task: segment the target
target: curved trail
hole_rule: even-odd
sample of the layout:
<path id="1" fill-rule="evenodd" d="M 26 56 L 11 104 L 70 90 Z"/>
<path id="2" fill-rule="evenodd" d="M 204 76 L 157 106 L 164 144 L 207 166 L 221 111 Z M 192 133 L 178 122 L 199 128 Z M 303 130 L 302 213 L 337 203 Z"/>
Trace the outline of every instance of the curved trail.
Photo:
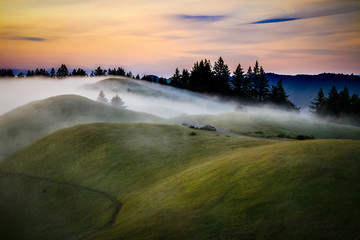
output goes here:
<path id="1" fill-rule="evenodd" d="M 109 200 L 115 205 L 115 209 L 111 217 L 110 221 L 100 228 L 100 230 L 106 227 L 109 227 L 113 225 L 116 221 L 118 215 L 121 209 L 123 204 L 114 197 L 107 193 L 94 189 L 70 183 L 62 182 L 58 182 L 47 178 L 43 178 L 24 174 L 20 173 L 9 173 L 0 171 L 0 175 L 16 176 L 25 178 L 33 180 L 42 181 L 50 183 L 55 184 L 71 187 L 88 191 L 95 193 Z"/>

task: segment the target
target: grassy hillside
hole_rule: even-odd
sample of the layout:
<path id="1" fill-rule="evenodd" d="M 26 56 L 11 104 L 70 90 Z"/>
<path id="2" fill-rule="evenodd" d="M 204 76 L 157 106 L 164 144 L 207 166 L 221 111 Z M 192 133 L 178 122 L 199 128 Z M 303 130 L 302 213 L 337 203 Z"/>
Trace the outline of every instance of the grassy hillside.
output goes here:
<path id="1" fill-rule="evenodd" d="M 120 109 L 99 103 L 80 96 L 72 95 L 62 95 L 30 103 L 24 106 L 18 108 L 0 116 L 0 160 L 28 144 L 57 130 L 79 124 L 98 122 L 160 122 L 161 119 L 152 115 L 143 113 L 136 112 L 124 109 Z"/>
<path id="2" fill-rule="evenodd" d="M 233 135 L 229 136 L 213 132 L 194 130 L 179 126 L 140 124 L 98 124 L 71 127 L 57 132 L 25 148 L 0 163 L 0 171 L 14 174 L 1 176 L 6 183 L 1 185 L 1 191 L 20 200 L 30 194 L 34 195 L 25 206 L 21 201 L 10 202 L 1 197 L 0 206 L 12 205 L 2 209 L 10 219 L 18 219 L 26 227 L 29 223 L 26 214 L 36 209 L 35 220 L 42 223 L 33 227 L 33 237 L 42 234 L 42 228 L 48 226 L 49 210 L 40 206 L 77 194 L 70 192 L 44 200 L 39 199 L 43 182 L 26 182 L 29 186 L 26 192 L 11 190 L 22 186 L 20 174 L 50 180 L 54 183 L 66 183 L 103 192 L 116 198 L 123 205 L 114 225 L 100 229 L 94 224 L 89 231 L 89 225 L 77 225 L 70 235 L 76 232 L 91 231 L 84 239 L 340 239 L 354 239 L 360 237 L 358 226 L 360 211 L 357 205 L 360 201 L 360 142 L 353 140 L 320 140 L 281 142 L 272 140 L 244 138 Z M 111 216 L 107 210 L 100 214 L 91 207 L 85 215 L 80 212 L 78 218 L 98 220 L 99 225 Z M 52 231 L 51 239 L 63 238 L 62 227 Z M 57 224 L 70 228 L 75 221 L 64 222 L 61 218 Z M 75 198 L 70 202 L 75 206 L 83 206 L 80 200 Z M 8 232 L 16 231 L 15 225 L 10 225 Z M 106 203 L 96 203 L 108 209 Z M 0 218 L 6 215 L 2 211 Z"/>
<path id="3" fill-rule="evenodd" d="M 248 112 L 237 112 L 214 115 L 189 115 L 177 118 L 177 120 L 188 120 L 198 122 L 205 124 L 211 125 L 238 133 L 244 135 L 256 137 L 273 138 L 283 137 L 294 138 L 299 135 L 311 135 L 321 139 L 360 139 L 360 127 L 353 126 L 328 122 L 317 119 L 310 119 L 294 113 L 288 113 L 284 111 L 274 110 L 274 112 L 264 109 L 262 112 L 260 108 L 258 111 Z"/>

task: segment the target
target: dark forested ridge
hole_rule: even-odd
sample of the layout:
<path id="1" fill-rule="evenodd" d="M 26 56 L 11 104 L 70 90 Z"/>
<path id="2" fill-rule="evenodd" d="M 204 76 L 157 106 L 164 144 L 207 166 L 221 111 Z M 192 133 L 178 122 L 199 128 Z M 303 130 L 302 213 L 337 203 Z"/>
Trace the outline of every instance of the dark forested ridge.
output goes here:
<path id="1" fill-rule="evenodd" d="M 329 73 L 324 73 L 316 75 L 283 75 L 272 73 L 267 73 L 266 76 L 269 81 L 269 84 L 274 84 L 281 79 L 283 84 L 284 88 L 289 95 L 290 100 L 300 107 L 305 108 L 309 106 L 318 92 L 320 88 L 326 93 L 330 91 L 333 86 L 339 89 L 348 88 L 350 94 L 356 93 L 359 94 L 360 92 L 360 76 L 354 75 L 339 74 Z"/>

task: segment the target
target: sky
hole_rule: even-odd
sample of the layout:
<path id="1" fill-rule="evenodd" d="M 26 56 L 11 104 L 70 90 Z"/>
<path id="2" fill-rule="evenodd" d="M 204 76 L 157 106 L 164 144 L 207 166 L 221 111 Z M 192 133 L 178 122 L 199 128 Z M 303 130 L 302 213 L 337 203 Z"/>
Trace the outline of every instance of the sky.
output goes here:
<path id="1" fill-rule="evenodd" d="M 196 1 L 184 0 L 135 0 L 129 1 L 113 0 L 0 0 L 0 68 L 26 69 L 58 67 L 64 63 L 70 68 L 94 69 L 98 66 L 105 68 L 122 66 L 125 70 L 140 74 L 155 74 L 169 78 L 174 72 L 176 67 L 191 70 L 194 62 L 207 58 L 213 63 L 221 56 L 233 72 L 239 63 L 246 69 L 258 60 L 267 72 L 290 74 L 313 74 L 325 72 L 355 74 L 360 74 L 360 0 L 354 0 L 238 0 L 200 0 Z"/>

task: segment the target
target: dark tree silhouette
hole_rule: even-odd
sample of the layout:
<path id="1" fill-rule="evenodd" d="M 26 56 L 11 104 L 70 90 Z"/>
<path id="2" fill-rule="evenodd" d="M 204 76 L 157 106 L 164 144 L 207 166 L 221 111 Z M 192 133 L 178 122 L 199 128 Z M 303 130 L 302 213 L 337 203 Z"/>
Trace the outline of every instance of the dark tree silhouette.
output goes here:
<path id="1" fill-rule="evenodd" d="M 211 69 L 211 65 L 209 60 L 205 59 L 206 60 L 202 60 L 199 62 L 194 63 L 194 65 L 191 72 L 189 84 L 189 89 L 198 92 L 210 92 L 210 87 L 208 86 L 213 86 L 213 73 Z"/>
<path id="2" fill-rule="evenodd" d="M 320 89 L 317 95 L 314 100 L 313 102 L 312 100 L 310 107 L 312 110 L 312 112 L 317 114 L 318 115 L 322 116 L 326 114 L 326 103 L 327 99 L 325 97 L 322 89 Z"/>
<path id="3" fill-rule="evenodd" d="M 270 91 L 268 82 L 269 82 L 266 76 L 265 71 L 264 71 L 262 66 L 260 66 L 259 79 L 259 91 L 258 89 L 259 97 L 258 101 L 265 102 L 269 97 L 269 93 Z"/>
<path id="4" fill-rule="evenodd" d="M 173 75 L 171 79 L 170 86 L 172 86 L 178 88 L 183 88 L 183 87 L 181 83 L 181 76 L 178 68 L 176 68 L 175 73 Z"/>
<path id="5" fill-rule="evenodd" d="M 270 94 L 270 98 L 269 100 L 273 103 L 278 105 L 283 106 L 290 109 L 299 109 L 288 99 L 289 95 L 287 95 L 282 85 L 282 80 L 279 80 L 277 84 L 274 86 L 272 86 Z"/>
<path id="6" fill-rule="evenodd" d="M 224 62 L 224 61 L 220 55 L 219 60 L 214 63 L 213 71 L 214 73 L 214 79 L 212 82 L 213 84 L 211 85 L 209 90 L 212 92 L 216 92 L 224 95 L 228 95 L 230 92 L 229 77 L 230 79 L 230 71 L 228 67 Z"/>
<path id="7" fill-rule="evenodd" d="M 57 70 L 56 76 L 59 78 L 63 78 L 69 75 L 69 73 L 68 69 L 65 64 L 60 65 L 62 66 Z"/>
<path id="8" fill-rule="evenodd" d="M 104 70 L 99 66 L 93 73 L 94 76 L 102 76 L 106 75 L 107 70 Z"/>
<path id="9" fill-rule="evenodd" d="M 52 68 L 50 72 L 50 77 L 52 77 L 52 78 L 56 76 L 56 73 L 54 68 Z"/>
<path id="10" fill-rule="evenodd" d="M 239 63 L 236 69 L 233 73 L 234 74 L 232 79 L 231 82 L 231 86 L 233 90 L 233 92 L 236 97 L 243 98 L 245 94 L 244 77 L 244 72 L 240 64 Z"/>
<path id="11" fill-rule="evenodd" d="M 327 106 L 327 113 L 334 116 L 339 117 L 340 115 L 340 99 L 339 95 L 335 86 L 333 86 L 330 91 L 328 95 L 326 106 Z"/>
<path id="12" fill-rule="evenodd" d="M 345 86 L 343 90 L 340 91 L 339 96 L 339 102 L 340 112 L 343 113 L 347 114 L 350 113 L 351 109 L 351 99 L 349 93 L 348 88 Z"/>
<path id="13" fill-rule="evenodd" d="M 180 81 L 182 88 L 187 89 L 189 88 L 190 74 L 188 70 L 187 69 L 183 69 L 181 76 Z"/>

